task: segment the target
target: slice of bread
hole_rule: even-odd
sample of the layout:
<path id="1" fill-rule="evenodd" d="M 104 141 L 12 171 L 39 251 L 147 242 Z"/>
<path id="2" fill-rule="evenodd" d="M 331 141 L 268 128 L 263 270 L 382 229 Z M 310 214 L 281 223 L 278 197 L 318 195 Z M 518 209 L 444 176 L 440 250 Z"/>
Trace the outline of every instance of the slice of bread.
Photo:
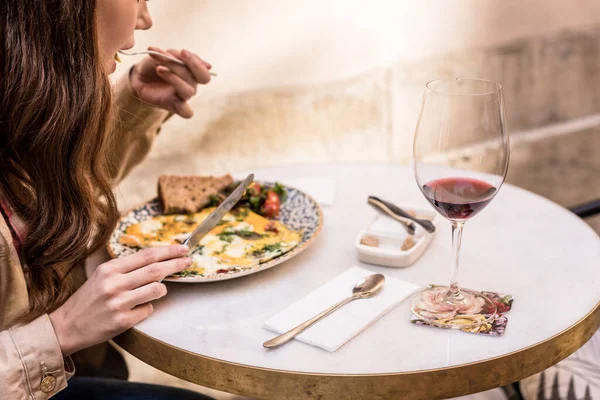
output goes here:
<path id="1" fill-rule="evenodd" d="M 183 176 L 178 176 L 164 175 L 159 177 L 158 186 L 158 193 L 163 209 L 164 214 L 185 213 L 191 213 L 196 212 L 207 206 L 210 202 L 212 196 L 217 196 L 219 192 L 223 190 L 233 182 L 231 175 L 226 175 L 221 177 Z"/>

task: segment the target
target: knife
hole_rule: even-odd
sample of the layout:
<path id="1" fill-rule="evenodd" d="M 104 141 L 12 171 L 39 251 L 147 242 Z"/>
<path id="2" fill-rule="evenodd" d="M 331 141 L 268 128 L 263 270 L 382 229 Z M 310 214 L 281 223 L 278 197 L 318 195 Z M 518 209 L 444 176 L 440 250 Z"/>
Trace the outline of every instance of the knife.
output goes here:
<path id="1" fill-rule="evenodd" d="M 427 232 L 431 233 L 435 231 L 435 225 L 430 221 L 416 218 L 406 212 L 393 204 L 382 200 L 374 196 L 369 196 L 368 203 L 380 209 L 392 217 L 398 220 L 401 218 L 410 220 L 422 226 Z"/>
<path id="2" fill-rule="evenodd" d="M 189 246 L 191 250 L 199 244 L 203 237 L 219 223 L 226 213 L 230 211 L 237 203 L 240 200 L 246 189 L 254 180 L 254 174 L 249 174 L 225 200 L 197 227 L 183 243 L 183 245 Z"/>

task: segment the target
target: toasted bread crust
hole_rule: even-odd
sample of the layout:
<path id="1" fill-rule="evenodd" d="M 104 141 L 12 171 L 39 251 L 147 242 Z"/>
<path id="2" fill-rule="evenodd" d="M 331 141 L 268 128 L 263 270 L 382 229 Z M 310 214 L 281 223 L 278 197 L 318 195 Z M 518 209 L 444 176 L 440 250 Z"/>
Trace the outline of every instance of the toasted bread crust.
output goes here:
<path id="1" fill-rule="evenodd" d="M 159 177 L 158 186 L 158 194 L 165 214 L 184 213 L 191 213 L 196 212 L 207 206 L 210 202 L 212 196 L 215 196 L 233 182 L 231 175 L 226 175 L 221 177 L 205 176 L 182 176 L 164 175 Z"/>

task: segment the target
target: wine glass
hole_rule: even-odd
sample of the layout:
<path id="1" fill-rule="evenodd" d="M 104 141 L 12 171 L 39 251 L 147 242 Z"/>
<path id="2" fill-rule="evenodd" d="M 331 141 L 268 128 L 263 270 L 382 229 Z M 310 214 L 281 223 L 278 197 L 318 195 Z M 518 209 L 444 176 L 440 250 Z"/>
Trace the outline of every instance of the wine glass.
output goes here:
<path id="1" fill-rule="evenodd" d="M 495 197 L 505 178 L 509 160 L 509 137 L 506 129 L 504 103 L 501 85 L 484 79 L 436 79 L 427 84 L 423 98 L 422 107 L 416 129 L 413 148 L 413 169 L 418 186 L 431 205 L 444 217 L 450 221 L 452 229 L 452 247 L 453 251 L 451 281 L 449 286 L 430 285 L 411 299 L 411 310 L 420 319 L 430 324 L 447 328 L 471 328 L 490 322 L 495 317 L 497 310 L 494 302 L 480 292 L 460 288 L 457 282 L 462 233 L 465 222 L 476 215 Z"/>

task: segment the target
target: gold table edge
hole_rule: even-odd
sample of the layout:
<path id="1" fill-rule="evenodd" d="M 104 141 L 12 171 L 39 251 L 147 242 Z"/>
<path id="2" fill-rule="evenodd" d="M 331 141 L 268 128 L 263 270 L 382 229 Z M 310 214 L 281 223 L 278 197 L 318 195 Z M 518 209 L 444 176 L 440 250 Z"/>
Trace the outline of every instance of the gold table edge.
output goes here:
<path id="1" fill-rule="evenodd" d="M 386 399 L 390 398 L 431 399 L 455 397 L 487 390 L 514 382 L 539 372 L 555 364 L 573 353 L 587 342 L 600 326 L 600 302 L 585 317 L 556 335 L 520 350 L 493 358 L 450 367 L 408 372 L 369 374 L 335 374 L 313 373 L 279 370 L 239 364 L 196 354 L 153 338 L 134 328 L 113 339 L 119 346 L 134 356 L 159 370 L 196 384 L 232 393 L 260 398 L 277 398 L 284 394 L 286 399 L 318 398 L 322 399 L 355 398 Z"/>

